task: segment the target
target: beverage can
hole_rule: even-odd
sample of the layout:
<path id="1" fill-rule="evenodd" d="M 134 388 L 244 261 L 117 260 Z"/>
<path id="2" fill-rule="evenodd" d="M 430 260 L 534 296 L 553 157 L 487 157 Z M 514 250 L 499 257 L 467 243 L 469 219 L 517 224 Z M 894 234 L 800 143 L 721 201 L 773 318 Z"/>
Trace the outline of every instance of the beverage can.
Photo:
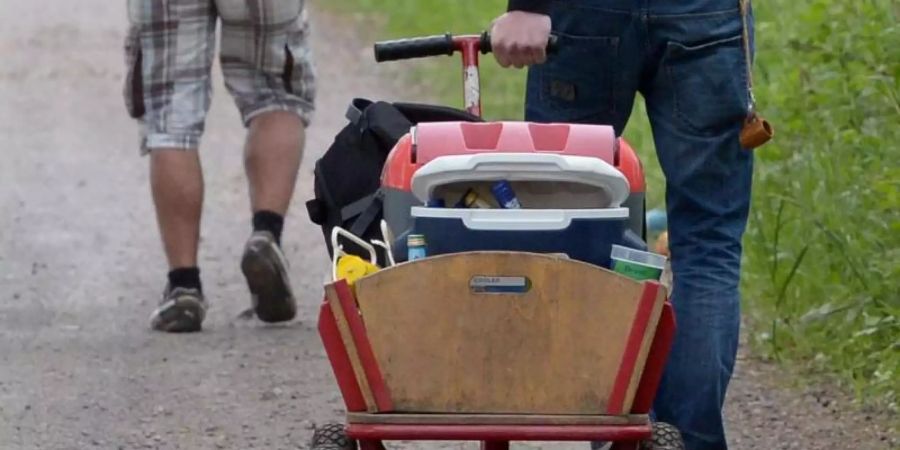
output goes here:
<path id="1" fill-rule="evenodd" d="M 407 238 L 408 257 L 407 260 L 412 261 L 425 258 L 427 255 L 425 236 L 420 234 L 410 234 Z"/>
<path id="2" fill-rule="evenodd" d="M 491 190 L 494 196 L 501 208 L 508 209 L 520 209 L 521 205 L 510 183 L 505 180 L 501 180 L 492 185 Z"/>

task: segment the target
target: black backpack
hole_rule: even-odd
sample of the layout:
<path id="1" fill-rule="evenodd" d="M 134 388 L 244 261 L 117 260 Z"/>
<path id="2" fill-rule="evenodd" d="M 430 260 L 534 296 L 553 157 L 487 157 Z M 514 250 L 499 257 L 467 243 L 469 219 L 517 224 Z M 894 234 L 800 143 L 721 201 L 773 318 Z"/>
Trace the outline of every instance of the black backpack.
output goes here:
<path id="1" fill-rule="evenodd" d="M 333 227 L 340 226 L 368 242 L 374 239 L 383 239 L 380 227 L 382 217 L 383 195 L 380 187 L 382 168 L 389 153 L 399 139 L 408 132 L 413 125 L 422 122 L 457 121 L 481 121 L 482 119 L 461 110 L 442 106 L 407 103 L 374 102 L 364 99 L 353 99 L 346 115 L 350 123 L 340 131 L 327 151 L 316 163 L 314 171 L 315 182 L 314 189 L 315 198 L 305 203 L 311 221 L 321 226 L 330 257 L 334 251 L 330 238 Z M 351 243 L 344 245 L 345 252 L 362 257 L 369 257 L 365 250 Z M 379 253 L 379 263 L 383 266 L 385 262 L 384 254 Z"/>

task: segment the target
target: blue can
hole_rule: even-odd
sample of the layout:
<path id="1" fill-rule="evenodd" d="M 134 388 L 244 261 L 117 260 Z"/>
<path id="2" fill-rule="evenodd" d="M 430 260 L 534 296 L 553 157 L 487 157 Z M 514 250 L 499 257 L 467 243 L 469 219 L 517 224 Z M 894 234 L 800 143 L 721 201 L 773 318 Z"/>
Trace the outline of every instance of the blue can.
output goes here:
<path id="1" fill-rule="evenodd" d="M 426 204 L 427 207 L 436 208 L 443 208 L 446 206 L 445 201 L 444 199 L 440 198 L 431 198 Z"/>
<path id="2" fill-rule="evenodd" d="M 500 206 L 505 209 L 521 209 L 521 205 L 516 196 L 516 195 L 509 182 L 504 179 L 493 184 L 491 188 L 492 193 Z"/>
<path id="3" fill-rule="evenodd" d="M 407 261 L 412 261 L 425 258 L 427 254 L 425 236 L 420 234 L 410 234 L 407 238 L 407 246 L 408 256 Z"/>

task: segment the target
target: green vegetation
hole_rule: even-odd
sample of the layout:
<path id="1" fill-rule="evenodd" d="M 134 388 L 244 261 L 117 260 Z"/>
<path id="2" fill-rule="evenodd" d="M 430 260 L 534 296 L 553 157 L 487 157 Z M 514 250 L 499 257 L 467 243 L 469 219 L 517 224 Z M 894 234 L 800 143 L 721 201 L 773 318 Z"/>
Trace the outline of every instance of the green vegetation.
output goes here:
<path id="1" fill-rule="evenodd" d="M 900 9 L 892 0 L 808 1 L 771 0 L 757 3 L 757 97 L 764 113 L 777 128 L 776 140 L 758 150 L 753 212 L 746 240 L 744 295 L 751 324 L 750 334 L 757 352 L 842 384 L 865 402 L 897 410 L 900 398 L 900 117 Z M 454 32 L 469 33 L 481 31 L 504 8 L 505 0 L 391 0 L 389 15 L 384 11 L 386 2 L 374 0 L 336 0 L 336 9 L 375 15 L 381 28 L 375 37 L 390 38 Z M 483 86 L 486 117 L 520 118 L 525 73 L 500 70 L 491 60 L 484 63 Z M 417 79 L 427 83 L 427 94 L 444 103 L 461 105 L 460 75 L 457 60 L 439 59 L 427 62 L 408 63 Z M 663 198 L 663 186 L 641 100 L 625 134 L 647 164 L 651 205 L 660 205 Z"/>
<path id="2" fill-rule="evenodd" d="M 779 126 L 776 142 L 759 150 L 752 222 L 746 241 L 746 291 L 757 327 L 753 332 L 757 343 L 775 357 L 805 362 L 807 367 L 821 373 L 831 373 L 863 399 L 898 410 L 900 390 L 900 163 L 900 30 L 897 3 L 887 0 L 845 2 L 817 0 L 806 2 L 775 1 L 759 4 L 759 96 L 766 112 Z"/>

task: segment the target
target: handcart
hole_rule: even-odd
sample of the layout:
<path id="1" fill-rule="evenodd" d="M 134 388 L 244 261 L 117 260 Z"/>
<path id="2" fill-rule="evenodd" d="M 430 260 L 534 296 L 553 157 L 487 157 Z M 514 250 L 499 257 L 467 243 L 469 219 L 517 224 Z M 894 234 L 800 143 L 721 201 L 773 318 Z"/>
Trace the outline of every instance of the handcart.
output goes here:
<path id="1" fill-rule="evenodd" d="M 312 449 L 384 449 L 384 441 L 435 440 L 480 441 L 483 449 L 507 449 L 511 441 L 611 441 L 614 449 L 683 449 L 679 433 L 669 425 L 651 422 L 649 414 L 674 335 L 676 321 L 664 287 L 655 281 L 638 281 L 596 265 L 559 254 L 496 250 L 453 252 L 393 265 L 355 280 L 339 279 L 327 284 L 317 326 L 347 410 L 346 423 L 318 426 L 313 438 Z M 491 51 L 487 34 L 409 39 L 376 44 L 376 59 L 382 61 L 462 52 L 466 85 L 467 110 L 480 115 L 477 54 Z"/>

